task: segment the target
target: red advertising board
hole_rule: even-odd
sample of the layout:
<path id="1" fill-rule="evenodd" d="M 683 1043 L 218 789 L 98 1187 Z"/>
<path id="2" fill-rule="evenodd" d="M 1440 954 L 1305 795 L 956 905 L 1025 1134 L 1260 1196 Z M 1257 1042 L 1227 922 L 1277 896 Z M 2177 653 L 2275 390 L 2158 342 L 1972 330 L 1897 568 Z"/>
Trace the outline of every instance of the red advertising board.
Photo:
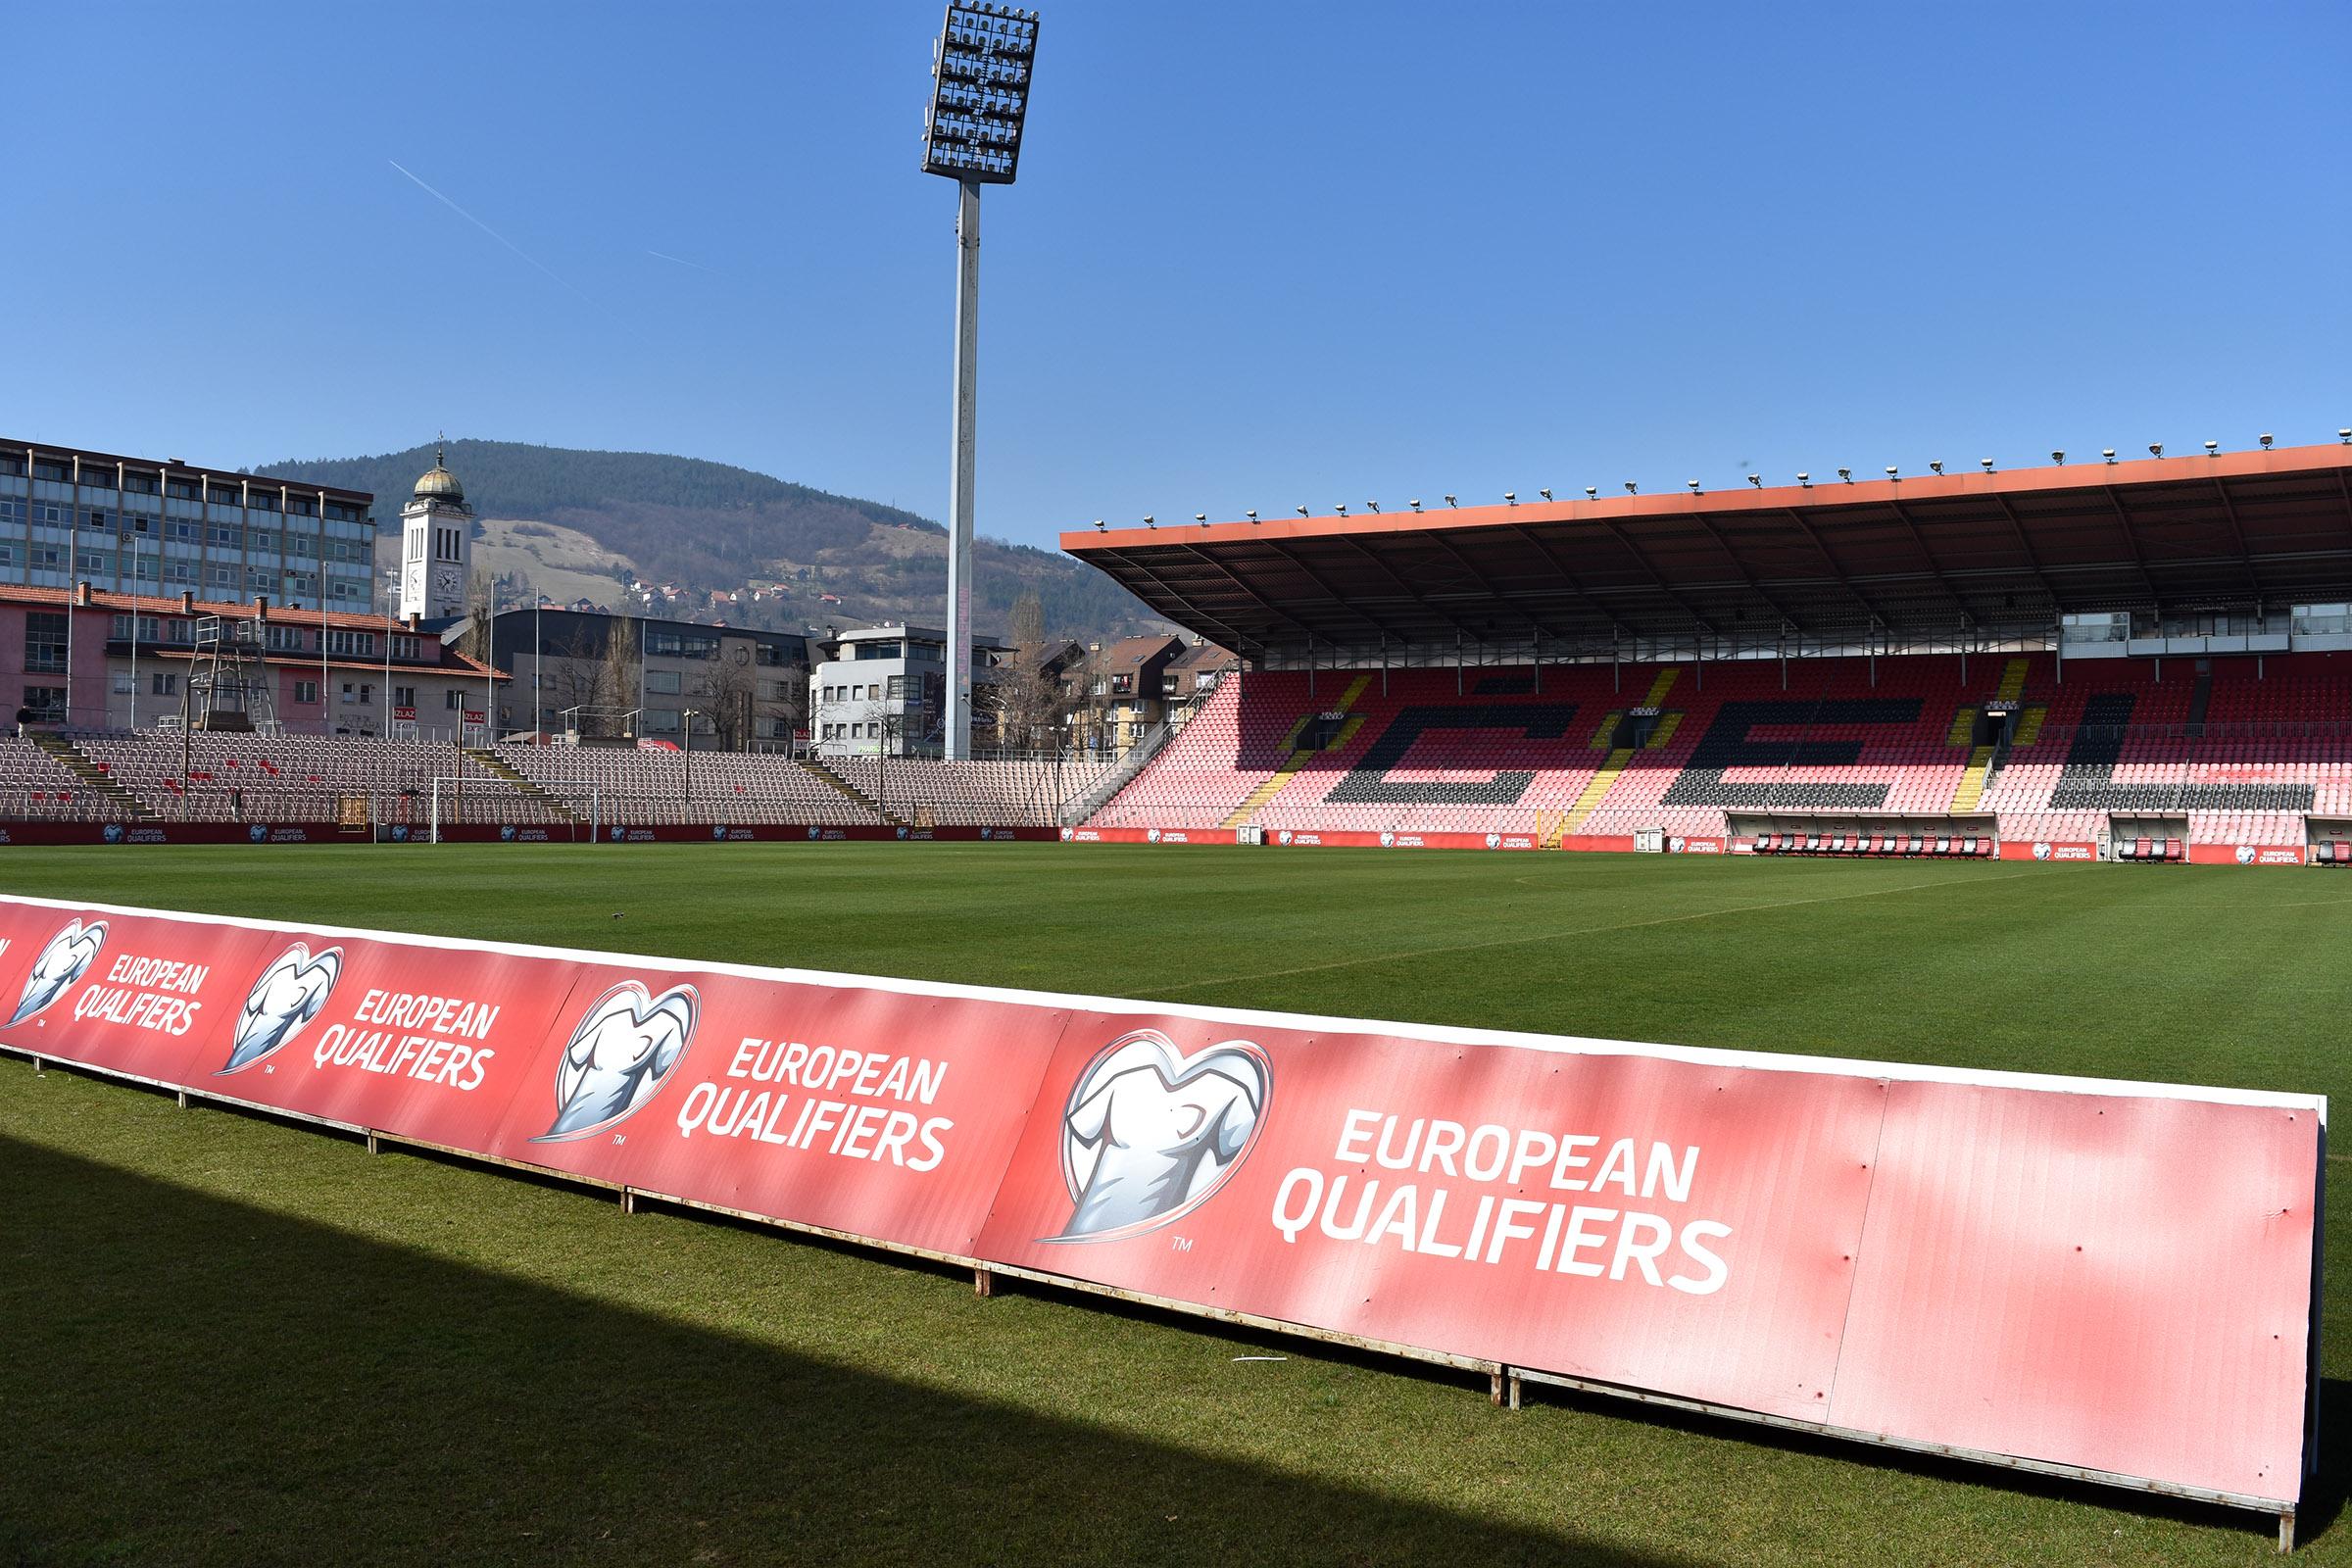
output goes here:
<path id="1" fill-rule="evenodd" d="M 2065 862 L 2088 862 L 2097 859 L 2097 847 L 2093 842 L 2032 841 L 2005 839 L 1999 843 L 1998 858 L 2004 859 L 2025 859 Z"/>
<path id="2" fill-rule="evenodd" d="M 1082 1013 L 1064 1037 L 981 1243 L 985 1256 L 1133 1291 L 1450 1353 L 1680 1392 L 1710 1402 L 1818 1421 L 1836 1373 L 1838 1336 L 1862 1227 L 1885 1085 L 1872 1080 L 1523 1048 L 1435 1049 L 1424 1039 L 1231 1025 L 1183 1016 Z"/>
<path id="3" fill-rule="evenodd" d="M 2316 1257 L 2326 1102 L 2315 1097 L 2039 1077 L 1149 1004 L 0 899 L 0 1046 L 260 1106 L 896 1248 L 1436 1357 L 1851 1436 L 2290 1513 L 2311 1456 Z"/>
<path id="4" fill-rule="evenodd" d="M 968 1257 L 1066 1013 L 936 994 L 794 981 L 754 974 L 600 962 L 578 965 L 579 985 L 556 1034 L 485 1152 L 684 1200 L 933 1252 Z"/>

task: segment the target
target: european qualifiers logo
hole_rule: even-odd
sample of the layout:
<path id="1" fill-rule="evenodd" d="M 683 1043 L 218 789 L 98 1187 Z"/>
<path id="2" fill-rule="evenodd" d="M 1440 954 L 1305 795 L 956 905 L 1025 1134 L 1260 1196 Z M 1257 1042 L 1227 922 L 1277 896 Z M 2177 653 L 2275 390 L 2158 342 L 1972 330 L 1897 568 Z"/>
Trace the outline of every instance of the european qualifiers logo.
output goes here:
<path id="1" fill-rule="evenodd" d="M 1135 1237 L 1171 1223 L 1200 1206 L 1227 1181 L 1255 1144 L 1272 1089 L 1272 1062 L 1258 1046 L 1243 1039 L 1219 1043 L 1188 1056 L 1158 1030 L 1143 1029 L 1124 1034 L 1096 1054 L 1076 1080 L 1066 1102 L 1060 1128 L 1060 1160 L 1073 1210 L 1061 1233 L 1041 1242 L 1106 1242 Z"/>
<path id="2" fill-rule="evenodd" d="M 2032 847 L 2032 858 L 2038 861 L 2046 861 L 2050 859 L 2052 855 L 2052 847 L 2048 842 L 2035 841 Z"/>
<path id="3" fill-rule="evenodd" d="M 609 990 L 581 1016 L 559 1058 L 556 1083 L 557 1114 L 547 1131 L 531 1140 L 535 1143 L 566 1142 L 594 1135 L 628 1117 L 654 1098 L 672 1075 L 689 1047 L 699 1015 L 699 993 L 690 985 L 676 986 L 655 998 L 643 984 L 631 979 Z"/>
<path id="4" fill-rule="evenodd" d="M 304 943 L 293 944 L 264 969 L 239 1010 L 227 1062 L 215 1076 L 233 1074 L 269 1056 L 292 1041 L 323 1008 L 340 975 L 344 956 L 340 948 L 329 948 L 314 956 Z"/>
<path id="5" fill-rule="evenodd" d="M 53 1004 L 89 970 L 107 939 L 108 927 L 104 919 L 83 923 L 77 916 L 55 933 L 36 957 L 8 1026 L 12 1027 L 30 1019 Z"/>

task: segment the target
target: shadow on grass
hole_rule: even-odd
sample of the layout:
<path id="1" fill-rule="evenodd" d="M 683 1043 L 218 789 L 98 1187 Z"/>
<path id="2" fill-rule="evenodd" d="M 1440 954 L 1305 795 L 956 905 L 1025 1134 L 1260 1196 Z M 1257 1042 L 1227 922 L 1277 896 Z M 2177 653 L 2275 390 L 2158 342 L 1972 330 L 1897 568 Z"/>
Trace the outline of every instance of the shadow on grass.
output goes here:
<path id="1" fill-rule="evenodd" d="M 1476 1560 L 1665 1564 L 1671 1561 L 1491 1522 L 886 1378 L 268 1211 L 13 1140 L 0 1139 L 0 1183 L 13 1208 L 0 1243 L 0 1318 L 12 1326 L 0 1369 L 0 1561 L 931 1563 Z"/>

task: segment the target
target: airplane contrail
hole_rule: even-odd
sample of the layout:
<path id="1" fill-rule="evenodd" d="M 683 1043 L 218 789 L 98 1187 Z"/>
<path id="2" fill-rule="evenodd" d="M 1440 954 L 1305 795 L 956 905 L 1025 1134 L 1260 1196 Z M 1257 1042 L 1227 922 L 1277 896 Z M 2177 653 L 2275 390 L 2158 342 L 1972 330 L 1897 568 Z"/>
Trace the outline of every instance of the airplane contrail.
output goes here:
<path id="1" fill-rule="evenodd" d="M 711 273 L 714 270 L 700 264 L 647 248 L 645 253 L 650 256 L 695 270 Z"/>
<path id="2" fill-rule="evenodd" d="M 388 159 L 391 167 L 532 267 L 585 302 L 594 305 L 593 299 L 486 223 L 460 206 L 444 194 L 394 160 Z"/>

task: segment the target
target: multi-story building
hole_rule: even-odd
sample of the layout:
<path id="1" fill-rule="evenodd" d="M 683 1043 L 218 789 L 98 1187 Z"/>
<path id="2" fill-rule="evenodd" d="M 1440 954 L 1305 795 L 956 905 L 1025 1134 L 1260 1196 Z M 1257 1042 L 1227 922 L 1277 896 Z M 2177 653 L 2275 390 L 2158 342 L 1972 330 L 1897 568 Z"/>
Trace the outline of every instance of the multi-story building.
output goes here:
<path id="1" fill-rule="evenodd" d="M 499 708 L 501 732 L 535 731 L 552 739 L 682 739 L 691 730 L 696 745 L 728 750 L 787 750 L 808 724 L 808 644 L 805 635 L 549 607 L 501 610 L 492 620 L 490 662 L 514 679 Z M 444 635 L 464 646 L 467 630 L 462 622 Z"/>
<path id="2" fill-rule="evenodd" d="M 186 593 L 210 603 L 240 605 L 268 596 L 273 603 L 364 614 L 374 609 L 372 497 L 366 493 L 193 466 L 174 459 L 143 459 L 0 438 L 0 584 L 66 590 L 85 581 L 97 591 L 173 597 Z"/>
<path id="3" fill-rule="evenodd" d="M 824 657 L 809 678 L 812 748 L 821 756 L 941 756 L 944 752 L 945 693 L 947 636 L 942 630 L 900 624 L 844 632 L 819 644 Z M 992 686 L 999 677 L 998 662 L 1007 647 L 992 638 L 973 639 L 974 686 Z M 976 689 L 975 708 L 987 707 L 989 699 Z"/>
<path id="4" fill-rule="evenodd" d="M 1078 686 L 1078 701 L 1067 718 L 1072 751 L 1123 753 L 1167 714 L 1164 673 L 1186 651 L 1184 640 L 1171 634 L 1127 637 L 1106 645 L 1092 645 L 1085 662 L 1070 669 L 1071 678 Z"/>
<path id="5" fill-rule="evenodd" d="M 485 738 L 491 691 L 506 678 L 455 651 L 412 620 L 278 607 L 262 595 L 249 604 L 205 602 L 186 592 L 174 597 L 0 585 L 0 710 L 27 722 L 87 729 L 129 729 L 206 720 L 210 705 L 218 726 L 478 743 Z"/>

